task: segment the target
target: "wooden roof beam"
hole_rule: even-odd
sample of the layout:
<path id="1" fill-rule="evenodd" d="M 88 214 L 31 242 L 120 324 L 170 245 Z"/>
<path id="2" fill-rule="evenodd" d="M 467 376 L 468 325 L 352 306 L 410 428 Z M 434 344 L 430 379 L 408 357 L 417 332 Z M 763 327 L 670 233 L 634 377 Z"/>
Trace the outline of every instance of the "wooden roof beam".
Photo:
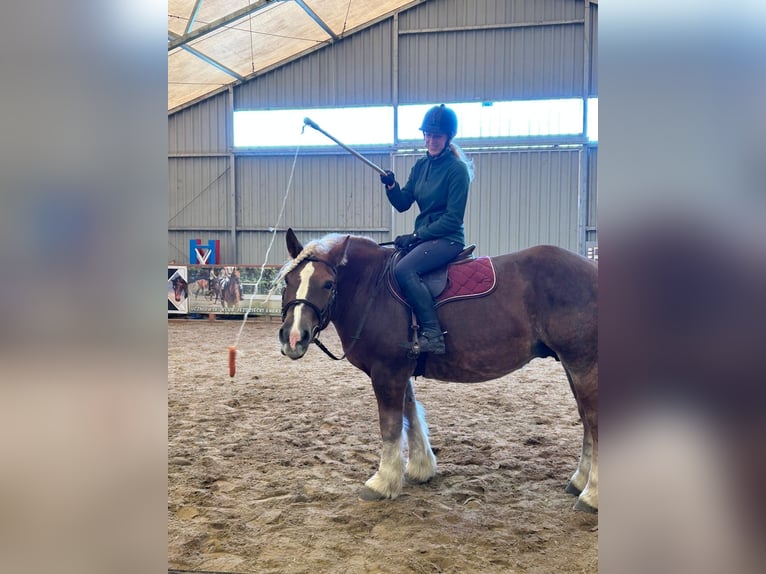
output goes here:
<path id="1" fill-rule="evenodd" d="M 168 45 L 168 51 L 178 48 L 215 30 L 226 26 L 250 14 L 255 12 L 268 5 L 283 0 L 258 0 L 258 1 L 210 23 L 169 42 Z"/>

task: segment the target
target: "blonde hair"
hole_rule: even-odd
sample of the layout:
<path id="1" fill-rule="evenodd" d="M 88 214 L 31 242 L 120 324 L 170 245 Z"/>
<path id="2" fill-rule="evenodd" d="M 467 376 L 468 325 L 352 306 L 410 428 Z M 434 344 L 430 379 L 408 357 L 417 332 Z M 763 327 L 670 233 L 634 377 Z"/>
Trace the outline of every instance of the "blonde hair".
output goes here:
<path id="1" fill-rule="evenodd" d="M 475 175 L 474 162 L 466 156 L 462 149 L 455 143 L 451 141 L 450 146 L 452 153 L 466 165 L 469 175 L 469 181 L 473 180 Z"/>

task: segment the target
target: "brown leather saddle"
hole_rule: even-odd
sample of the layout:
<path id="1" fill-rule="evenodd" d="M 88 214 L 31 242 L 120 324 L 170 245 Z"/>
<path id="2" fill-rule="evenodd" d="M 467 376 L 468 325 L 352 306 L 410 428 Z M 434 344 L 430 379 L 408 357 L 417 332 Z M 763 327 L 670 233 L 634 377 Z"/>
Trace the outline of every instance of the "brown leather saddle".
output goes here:
<path id="1" fill-rule="evenodd" d="M 444 267 L 435 270 L 421 277 L 435 300 L 435 308 L 452 300 L 483 296 L 493 291 L 496 285 L 496 276 L 493 264 L 489 257 L 474 257 L 473 252 L 476 246 L 472 244 L 468 246 Z M 402 252 L 396 251 L 393 256 L 386 281 L 390 292 L 398 301 L 408 307 L 409 305 L 400 290 L 393 271 L 397 263 L 402 256 Z"/>

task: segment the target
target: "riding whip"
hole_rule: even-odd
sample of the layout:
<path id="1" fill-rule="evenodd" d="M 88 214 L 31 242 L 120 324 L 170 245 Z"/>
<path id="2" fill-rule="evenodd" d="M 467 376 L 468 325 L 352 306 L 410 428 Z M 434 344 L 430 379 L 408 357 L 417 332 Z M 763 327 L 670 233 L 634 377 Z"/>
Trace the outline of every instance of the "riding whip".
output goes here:
<path id="1" fill-rule="evenodd" d="M 381 175 L 386 175 L 386 171 L 353 149 L 346 145 L 330 134 L 318 126 L 314 121 L 307 117 L 304 117 L 304 124 L 309 126 L 320 132 L 369 166 L 379 173 Z"/>

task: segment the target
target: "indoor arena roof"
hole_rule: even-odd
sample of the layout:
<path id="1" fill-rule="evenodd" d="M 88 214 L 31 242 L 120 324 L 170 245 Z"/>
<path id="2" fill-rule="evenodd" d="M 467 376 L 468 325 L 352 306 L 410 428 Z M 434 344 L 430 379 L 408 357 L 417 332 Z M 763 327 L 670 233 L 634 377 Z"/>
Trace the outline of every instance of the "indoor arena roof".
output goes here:
<path id="1" fill-rule="evenodd" d="M 427 0 L 168 0 L 168 109 L 169 113 L 217 93 L 231 85 L 244 82 L 380 21 L 394 13 Z"/>

